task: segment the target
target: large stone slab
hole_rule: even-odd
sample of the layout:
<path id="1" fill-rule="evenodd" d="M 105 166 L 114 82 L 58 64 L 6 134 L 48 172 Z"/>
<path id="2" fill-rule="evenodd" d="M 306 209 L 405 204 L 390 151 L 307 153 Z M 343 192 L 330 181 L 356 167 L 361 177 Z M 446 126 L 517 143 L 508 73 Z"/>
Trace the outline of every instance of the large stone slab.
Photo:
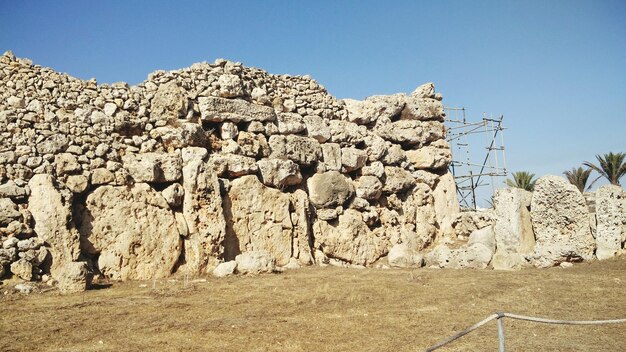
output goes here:
<path id="1" fill-rule="evenodd" d="M 232 181 L 230 190 L 224 202 L 225 215 L 227 224 L 226 243 L 226 254 L 227 260 L 240 253 L 259 251 L 267 252 L 276 262 L 280 266 L 287 264 L 292 254 L 292 236 L 293 228 L 290 211 L 290 197 L 288 193 L 283 193 L 276 189 L 264 186 L 255 176 L 245 176 Z"/>
<path id="2" fill-rule="evenodd" d="M 594 259 L 595 241 L 591 233 L 587 207 L 583 194 L 574 186 L 561 177 L 549 175 L 540 178 L 536 183 L 531 203 L 531 217 L 536 239 L 535 251 L 531 258 L 531 262 L 536 266 L 543 267 L 548 267 L 567 261 L 589 260 Z"/>
<path id="3" fill-rule="evenodd" d="M 32 177 L 29 183 L 30 192 L 29 203 L 29 209 L 35 223 L 34 229 L 37 235 L 48 244 L 52 260 L 50 271 L 53 277 L 60 277 L 63 273 L 66 265 L 77 260 L 80 254 L 79 232 L 77 231 L 72 218 L 72 192 L 63 188 L 51 175 L 40 174 Z"/>
<path id="4" fill-rule="evenodd" d="M 307 180 L 307 185 L 311 204 L 318 208 L 329 208 L 343 205 L 348 199 L 354 195 L 354 186 L 349 178 L 336 171 L 329 171 L 324 173 L 314 175 Z"/>
<path id="5" fill-rule="evenodd" d="M 97 255 L 98 270 L 104 275 L 114 280 L 126 280 L 131 279 L 144 280 L 170 276 L 181 254 L 182 244 L 177 221 L 174 214 L 161 194 L 144 183 L 137 183 L 132 186 L 102 186 L 98 188 L 87 197 L 84 208 L 79 210 L 80 218 L 81 248 L 86 254 Z"/>
<path id="6" fill-rule="evenodd" d="M 596 255 L 599 260 L 603 260 L 615 256 L 622 247 L 623 242 L 626 241 L 626 193 L 622 187 L 615 185 L 604 185 L 597 190 L 595 204 L 597 225 L 596 228 L 596 240 L 597 246 Z"/>
<path id="7" fill-rule="evenodd" d="M 229 99 L 214 97 L 199 97 L 198 100 L 202 120 L 217 122 L 229 121 L 237 123 L 240 122 L 249 122 L 256 121 L 263 122 L 276 120 L 276 115 L 273 108 L 250 103 L 246 101 L 237 99 Z"/>
<path id="8" fill-rule="evenodd" d="M 496 217 L 494 227 L 497 250 L 492 261 L 493 268 L 498 270 L 519 269 L 525 262 L 524 256 L 531 253 L 534 249 L 535 243 L 534 233 L 532 227 L 530 212 L 532 193 L 520 188 L 506 188 L 496 190 L 493 200 L 494 204 Z"/>
<path id="9" fill-rule="evenodd" d="M 220 183 L 218 178 L 211 165 L 206 162 L 209 153 L 205 148 L 191 147 L 182 149 L 183 169 L 183 186 L 184 190 L 183 207 L 183 213 L 189 234 L 184 240 L 185 258 L 184 270 L 189 273 L 202 274 L 207 273 L 212 267 L 217 265 L 224 252 L 223 242 L 225 238 L 226 228 L 226 222 L 224 217 Z"/>

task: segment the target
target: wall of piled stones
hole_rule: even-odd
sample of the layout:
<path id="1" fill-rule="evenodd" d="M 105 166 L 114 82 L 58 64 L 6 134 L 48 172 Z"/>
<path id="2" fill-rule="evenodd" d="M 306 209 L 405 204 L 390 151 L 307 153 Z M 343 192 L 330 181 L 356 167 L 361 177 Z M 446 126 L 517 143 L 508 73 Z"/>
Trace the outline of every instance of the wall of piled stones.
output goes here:
<path id="1" fill-rule="evenodd" d="M 188 68 L 169 72 L 157 71 L 136 87 L 121 83 L 98 85 L 95 80 L 83 81 L 31 63 L 8 52 L 0 57 L 0 232 L 3 245 L 0 256 L 2 274 L 35 280 L 52 278 L 71 289 L 74 280 L 91 271 L 115 280 L 161 278 L 180 271 L 197 276 L 239 257 L 239 272 L 246 272 L 245 258 L 287 267 L 319 263 L 358 266 L 372 265 L 397 245 L 408 258 L 431 246 L 451 225 L 451 216 L 459 211 L 453 179 L 446 171 L 451 158 L 445 135 L 441 97 L 430 83 L 419 87 L 412 93 L 370 97 L 363 101 L 336 99 L 309 76 L 274 75 L 225 60 L 195 64 Z"/>

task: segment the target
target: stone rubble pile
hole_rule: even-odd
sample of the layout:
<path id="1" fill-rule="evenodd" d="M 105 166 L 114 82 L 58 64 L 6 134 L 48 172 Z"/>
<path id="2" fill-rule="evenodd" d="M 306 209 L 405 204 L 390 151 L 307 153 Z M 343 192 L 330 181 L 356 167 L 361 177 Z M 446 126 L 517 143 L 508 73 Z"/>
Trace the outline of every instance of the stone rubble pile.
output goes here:
<path id="1" fill-rule="evenodd" d="M 533 194 L 531 212 L 526 211 L 531 197 L 508 189 L 498 202 L 496 214 L 460 213 L 453 176 L 446 170 L 452 158 L 445 136 L 443 104 L 432 83 L 424 84 L 411 93 L 369 97 L 364 100 L 337 100 L 309 76 L 274 75 L 222 59 L 174 71 L 156 71 L 136 87 L 121 83 L 98 85 L 95 80 L 83 81 L 6 53 L 0 59 L 0 277 L 16 276 L 24 280 L 50 280 L 67 293 L 86 289 L 93 273 L 113 280 L 162 278 L 180 272 L 190 275 L 268 272 L 314 264 L 360 267 L 378 265 L 384 257 L 390 266 L 488 267 L 517 267 L 529 261 L 543 265 L 573 258 L 590 259 L 594 254 L 588 214 L 577 208 L 557 219 L 549 204 L 574 202 L 584 208 L 585 202 L 568 190 L 567 194 L 552 194 L 550 183 Z M 623 228 L 611 215 L 598 215 L 598 247 L 604 258 L 621 251 Z M 599 194 L 597 205 L 608 214 L 624 214 L 624 208 L 606 200 L 624 196 L 616 190 Z M 568 232 L 554 233 L 555 226 L 565 226 Z"/>

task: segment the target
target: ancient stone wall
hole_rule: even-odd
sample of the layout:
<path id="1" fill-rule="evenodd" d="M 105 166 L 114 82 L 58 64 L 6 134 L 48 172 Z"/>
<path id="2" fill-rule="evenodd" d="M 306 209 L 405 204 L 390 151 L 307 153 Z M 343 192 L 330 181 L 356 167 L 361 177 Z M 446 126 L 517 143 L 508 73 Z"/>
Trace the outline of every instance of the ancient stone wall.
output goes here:
<path id="1" fill-rule="evenodd" d="M 363 101 L 336 99 L 309 76 L 274 75 L 225 60 L 195 64 L 188 68 L 169 72 L 157 71 L 136 87 L 121 83 L 98 85 L 95 80 L 83 81 L 16 57 L 10 51 L 0 57 L 0 230 L 3 246 L 0 256 L 2 270 L 26 279 L 58 278 L 81 262 L 95 273 L 114 279 L 150 279 L 182 271 L 194 275 L 205 274 L 222 262 L 234 260 L 242 253 L 255 253 L 282 267 L 321 263 L 368 266 L 385 256 L 395 244 L 419 253 L 433 243 L 442 228 L 450 227 L 448 215 L 458 211 L 454 185 L 446 171 L 451 157 L 445 138 L 441 97 L 429 83 L 408 94 L 370 97 Z"/>

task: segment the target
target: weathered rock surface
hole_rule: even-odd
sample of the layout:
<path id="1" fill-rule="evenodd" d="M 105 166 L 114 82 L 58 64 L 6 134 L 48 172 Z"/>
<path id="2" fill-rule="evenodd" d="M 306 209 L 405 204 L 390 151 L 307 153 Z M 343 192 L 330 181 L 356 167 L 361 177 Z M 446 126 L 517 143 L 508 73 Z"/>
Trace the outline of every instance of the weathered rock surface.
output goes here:
<path id="1" fill-rule="evenodd" d="M 165 199 L 160 194 L 145 183 L 138 183 L 130 187 L 121 186 L 101 186 L 87 197 L 85 207 L 79 211 L 81 217 L 79 229 L 81 236 L 81 249 L 86 253 L 98 255 L 98 271 L 115 280 L 137 279 L 142 280 L 165 277 L 171 274 L 181 254 L 182 243 L 176 219 Z"/>
<path id="2" fill-rule="evenodd" d="M 274 259 L 269 253 L 261 251 L 253 251 L 240 254 L 236 256 L 237 271 L 242 274 L 253 274 L 270 273 L 274 271 L 275 267 Z"/>
<path id="3" fill-rule="evenodd" d="M 605 185 L 596 190 L 596 195 L 595 206 L 597 223 L 596 232 L 596 240 L 597 246 L 596 255 L 599 260 L 607 259 L 613 257 L 617 252 L 623 248 L 623 244 L 626 239 L 626 192 L 620 186 L 612 185 Z"/>
<path id="4" fill-rule="evenodd" d="M 519 269 L 525 262 L 524 256 L 533 252 L 535 243 L 535 239 L 531 221 L 530 210 L 532 193 L 519 188 L 497 189 L 493 199 L 496 217 L 494 227 L 497 250 L 493 258 L 492 264 L 495 269 L 503 270 L 512 269 Z"/>
<path id="5" fill-rule="evenodd" d="M 350 179 L 336 171 L 330 171 L 323 173 L 314 175 L 307 180 L 308 191 L 311 203 L 318 208 L 328 208 L 343 205 L 354 193 L 354 187 Z"/>
<path id="6" fill-rule="evenodd" d="M 584 197 L 576 187 L 559 176 L 543 176 L 536 182 L 531 203 L 531 217 L 536 240 L 535 252 L 530 259 L 534 265 L 542 267 L 553 266 L 565 261 L 572 261 L 589 260 L 594 259 L 595 241 L 591 234 L 590 226 L 586 203 Z"/>

